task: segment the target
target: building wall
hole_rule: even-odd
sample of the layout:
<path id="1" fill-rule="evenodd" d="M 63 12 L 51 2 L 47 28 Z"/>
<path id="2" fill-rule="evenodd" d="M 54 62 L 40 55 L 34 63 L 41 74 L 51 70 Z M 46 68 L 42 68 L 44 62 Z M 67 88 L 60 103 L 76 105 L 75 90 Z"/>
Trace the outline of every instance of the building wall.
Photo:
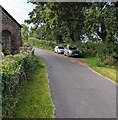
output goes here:
<path id="1" fill-rule="evenodd" d="M 2 51 L 2 9 L 0 5 L 0 51 Z"/>
<path id="2" fill-rule="evenodd" d="M 11 34 L 11 46 L 10 44 L 11 48 L 11 53 L 14 54 L 19 53 L 21 44 L 21 27 L 14 21 L 15 20 L 11 18 L 13 17 L 10 17 L 3 9 L 2 11 L 2 31 L 1 32 L 5 31 L 9 31 Z"/>

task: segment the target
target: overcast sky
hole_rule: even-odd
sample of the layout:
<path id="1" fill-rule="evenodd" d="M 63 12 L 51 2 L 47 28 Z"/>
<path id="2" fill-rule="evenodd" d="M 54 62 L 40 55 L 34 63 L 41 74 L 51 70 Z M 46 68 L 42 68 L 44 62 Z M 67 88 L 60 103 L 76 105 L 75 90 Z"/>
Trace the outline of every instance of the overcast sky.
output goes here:
<path id="1" fill-rule="evenodd" d="M 15 17 L 13 18 L 17 20 L 17 22 L 20 22 L 18 23 L 23 24 L 25 19 L 28 19 L 28 14 L 31 10 L 32 12 L 33 7 L 34 8 L 33 4 L 29 3 L 27 3 L 27 0 L 0 0 L 0 4 L 3 8 L 4 7 L 5 10 L 11 15 L 13 16 L 11 17 Z"/>

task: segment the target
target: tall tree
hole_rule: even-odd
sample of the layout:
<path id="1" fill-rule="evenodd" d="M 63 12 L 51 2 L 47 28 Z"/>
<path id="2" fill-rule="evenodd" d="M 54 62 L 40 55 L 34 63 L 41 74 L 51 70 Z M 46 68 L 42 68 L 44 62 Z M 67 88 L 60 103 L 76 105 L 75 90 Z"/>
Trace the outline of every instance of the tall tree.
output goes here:
<path id="1" fill-rule="evenodd" d="M 29 13 L 30 19 L 30 20 L 25 21 L 28 23 L 33 23 L 37 26 L 41 24 L 43 24 L 44 27 L 45 25 L 45 31 L 47 34 L 50 30 L 51 32 L 51 34 L 55 36 L 56 39 L 59 39 L 56 41 L 62 42 L 63 40 L 61 39 L 65 38 L 65 32 L 68 37 L 69 37 L 71 41 L 75 41 L 79 39 L 82 35 L 82 29 L 84 25 L 84 7 L 89 5 L 87 4 L 89 3 L 77 3 L 73 2 L 67 3 L 55 3 L 51 2 L 49 3 L 35 3 L 36 5 L 35 9 L 31 12 Z"/>
<path id="2" fill-rule="evenodd" d="M 116 15 L 117 10 L 113 3 L 94 3 L 88 8 L 90 9 L 86 9 L 85 14 L 85 19 L 84 24 L 85 22 L 85 33 L 90 37 L 95 34 L 96 35 L 100 37 L 98 38 L 101 38 L 104 43 L 114 42 L 117 39 L 115 38 L 118 34 L 117 32 L 118 28 L 118 24 L 116 16 L 117 14 Z"/>

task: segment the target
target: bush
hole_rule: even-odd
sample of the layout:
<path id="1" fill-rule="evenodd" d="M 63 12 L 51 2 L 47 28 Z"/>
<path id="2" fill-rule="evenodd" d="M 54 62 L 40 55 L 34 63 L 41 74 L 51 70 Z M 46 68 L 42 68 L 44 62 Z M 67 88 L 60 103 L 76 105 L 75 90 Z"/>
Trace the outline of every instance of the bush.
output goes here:
<path id="1" fill-rule="evenodd" d="M 17 55 L 10 55 L 6 56 L 5 60 L 3 62 L 2 67 L 1 65 L 2 71 L 1 70 L 2 76 L 2 103 L 3 117 L 12 117 L 11 115 L 13 107 L 15 107 L 15 105 L 17 101 L 16 99 L 15 101 L 15 94 L 17 90 L 17 88 L 22 84 L 20 83 L 24 83 L 24 81 L 28 81 L 32 75 L 32 73 L 33 73 L 35 69 L 37 69 L 39 63 L 39 59 L 36 56 L 32 55 L 19 54 Z"/>
<path id="2" fill-rule="evenodd" d="M 116 45 L 113 43 L 106 44 L 102 42 L 93 42 L 87 41 L 89 42 L 84 43 L 84 47 L 85 45 L 84 50 L 86 56 L 95 57 L 99 57 L 105 66 L 106 65 L 110 65 L 108 66 L 115 65 L 116 59 L 117 58 L 116 51 Z"/>
<path id="3" fill-rule="evenodd" d="M 115 65 L 115 61 L 114 61 L 113 57 L 109 56 L 107 56 L 105 60 L 103 62 L 104 65 L 109 66 L 114 66 Z"/>
<path id="4" fill-rule="evenodd" d="M 41 40 L 31 37 L 30 39 L 29 37 L 29 42 L 33 45 L 40 48 L 44 49 L 53 50 L 54 48 L 57 44 L 57 43 L 53 41 Z"/>
<path id="5" fill-rule="evenodd" d="M 16 75 L 19 75 L 21 71 L 20 71 L 21 69 L 19 65 L 18 63 L 17 65 L 17 61 L 15 61 L 12 55 L 8 56 L 7 56 L 3 63 L 1 67 L 2 67 L 2 84 L 3 88 L 2 93 L 2 104 L 3 116 L 5 115 L 9 116 L 11 113 L 11 108 L 13 105 L 13 100 L 14 98 L 13 93 L 13 89 L 14 91 L 16 81 L 15 80 Z M 19 80 L 18 78 L 17 80 Z"/>
<path id="6" fill-rule="evenodd" d="M 22 66 L 26 77 L 28 81 L 31 77 L 33 75 L 31 74 L 37 67 L 39 63 L 39 61 L 36 56 L 27 55 L 23 60 Z"/>

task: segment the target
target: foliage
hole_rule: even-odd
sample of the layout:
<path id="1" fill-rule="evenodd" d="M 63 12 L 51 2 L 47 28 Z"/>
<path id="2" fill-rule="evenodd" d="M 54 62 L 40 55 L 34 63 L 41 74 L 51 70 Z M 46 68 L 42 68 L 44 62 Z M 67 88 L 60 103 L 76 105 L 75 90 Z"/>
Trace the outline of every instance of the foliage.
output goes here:
<path id="1" fill-rule="evenodd" d="M 118 18 L 116 17 L 117 13 L 117 9 L 114 5 L 114 3 L 108 3 L 110 2 L 106 3 L 101 2 L 99 3 L 94 3 L 86 9 L 85 14 L 85 19 L 84 24 L 85 22 L 85 29 L 84 27 L 85 33 L 90 39 L 95 36 L 100 39 L 105 43 L 110 43 L 116 41 L 116 37 L 118 36 L 117 28 L 118 30 L 118 24 L 117 20 Z"/>
<path id="2" fill-rule="evenodd" d="M 25 81 L 28 81 L 31 76 L 33 72 L 37 67 L 38 63 L 38 58 L 34 56 L 30 55 L 20 54 L 18 55 L 10 55 L 5 58 L 1 67 L 2 69 L 1 74 L 2 72 L 2 98 L 3 108 L 2 106 L 3 112 L 3 117 L 12 117 L 11 115 L 13 107 L 15 107 L 15 105 L 17 101 L 16 99 L 15 101 L 15 94 L 17 91 L 17 87 L 22 83 Z M 29 63 L 25 62 L 28 61 Z M 31 65 L 28 64 L 30 63 Z"/>
<path id="3" fill-rule="evenodd" d="M 117 56 L 117 52 L 116 54 L 117 49 L 116 44 L 112 43 L 113 44 L 104 44 L 100 41 L 96 42 L 97 41 L 89 41 L 87 42 L 78 42 L 74 43 L 76 42 L 71 42 L 70 45 L 77 46 L 78 48 L 82 53 L 83 54 L 79 57 L 98 57 L 102 60 L 100 61 L 103 61 L 103 65 L 114 66 L 116 66 Z M 58 45 L 64 46 L 68 44 L 69 43 L 64 43 L 58 44 L 54 42 L 51 41 L 41 40 L 31 37 L 30 39 L 29 37 L 29 42 L 35 46 L 41 48 L 50 50 L 54 50 L 54 48 L 57 44 Z"/>
<path id="4" fill-rule="evenodd" d="M 116 50 L 116 44 L 111 43 L 113 44 L 104 44 L 101 42 L 92 42 L 89 41 L 83 44 L 85 45 L 84 46 L 83 45 L 84 49 L 85 56 L 91 57 L 89 56 L 94 57 L 99 57 L 105 66 L 106 65 L 110 65 L 110 66 L 114 65 L 115 67 L 116 63 L 116 55 L 117 57 Z"/>
<path id="5" fill-rule="evenodd" d="M 118 27 L 117 16 L 117 7 L 115 7 L 115 3 L 106 2 L 94 3 L 89 3 L 77 2 L 79 3 L 73 2 L 75 3 L 71 2 L 65 3 L 64 2 L 60 3 L 59 2 L 53 3 L 54 2 L 50 2 L 48 3 L 35 3 L 36 7 L 29 13 L 29 20 L 25 20 L 25 22 L 29 24 L 32 23 L 36 26 L 34 27 L 37 28 L 39 24 L 40 28 L 37 29 L 41 29 L 44 34 L 43 33 L 43 38 L 44 36 L 49 39 L 52 37 L 54 39 L 59 43 L 65 41 L 66 37 L 67 39 L 68 37 L 69 41 L 78 41 L 82 39 L 86 36 L 91 39 L 91 38 L 95 38 L 100 39 L 104 42 L 109 43 L 107 42 L 112 42 L 116 41 L 116 38 L 118 34 L 117 31 Z"/>
<path id="6" fill-rule="evenodd" d="M 54 2 L 56 3 L 50 2 L 46 3 L 36 3 L 35 2 L 36 6 L 29 14 L 30 19 L 29 20 L 25 20 L 25 22 L 29 24 L 32 23 L 35 25 L 35 28 L 39 27 L 37 26 L 39 25 L 42 30 L 43 27 L 43 32 L 46 33 L 42 35 L 45 37 L 46 40 L 47 38 L 49 39 L 51 38 L 56 40 L 59 44 L 60 43 L 66 40 L 64 39 L 67 38 L 72 41 L 77 41 L 82 36 L 82 32 L 81 29 L 83 28 L 84 18 L 84 12 L 83 14 L 84 7 L 85 7 L 89 4 L 87 3 L 75 3 L 69 2 L 71 3 L 67 3 L 61 2 L 63 3 Z"/>
<path id="7" fill-rule="evenodd" d="M 27 26 L 24 24 L 22 24 L 21 32 L 23 44 L 25 42 L 28 42 L 29 31 Z"/>
<path id="8" fill-rule="evenodd" d="M 33 72 L 37 67 L 37 65 L 39 61 L 36 57 L 29 55 L 28 55 L 23 59 L 23 63 L 22 64 L 25 75 L 28 81 L 29 79 L 30 81 L 31 76 L 32 76 L 31 72 Z"/>
<path id="9" fill-rule="evenodd" d="M 53 50 L 54 48 L 57 44 L 56 42 L 44 40 L 40 40 L 36 38 L 31 37 L 30 39 L 29 37 L 29 42 L 33 45 L 40 48 L 45 49 Z"/>
<path id="10" fill-rule="evenodd" d="M 104 66 L 104 65 L 100 58 L 96 57 L 88 57 L 86 58 L 81 58 L 81 62 L 82 61 L 86 63 L 91 67 L 93 68 L 91 69 L 93 69 L 99 73 L 107 77 L 116 82 L 117 82 L 116 79 L 116 70 L 113 66 L 113 69 L 112 67 L 108 67 Z"/>
<path id="11" fill-rule="evenodd" d="M 15 107 L 13 111 L 14 117 L 15 118 L 33 119 L 34 118 L 53 118 L 54 114 L 54 110 L 52 101 L 51 100 L 50 92 L 49 87 L 48 78 L 45 65 L 43 61 L 40 59 L 38 60 L 40 61 L 38 67 L 38 68 L 32 75 L 30 79 L 32 79 L 20 89 L 19 88 L 18 93 L 16 97 L 19 100 Z"/>
<path id="12" fill-rule="evenodd" d="M 66 3 L 62 2 L 63 3 L 55 2 L 41 3 L 37 2 L 39 3 L 32 3 L 36 5 L 34 9 L 29 14 L 29 20 L 24 21 L 29 24 L 32 23 L 34 24 L 36 29 L 37 34 L 39 30 L 40 32 L 38 33 L 42 35 L 38 36 L 38 39 L 42 38 L 43 40 L 54 41 L 59 44 L 62 43 L 70 44 L 71 43 L 78 46 L 81 49 L 85 56 L 96 56 L 100 57 L 104 64 L 105 65 L 115 65 L 116 59 L 117 61 L 118 56 L 116 52 L 118 51 L 116 47 L 118 42 L 118 31 L 117 33 L 118 27 L 118 21 L 117 23 L 118 18 L 117 13 L 118 9 L 116 3 L 108 2 L 101 2 L 97 3 L 97 2 L 90 3 L 86 3 L 78 2 L 79 3 L 74 2 L 74 3 L 70 2 Z M 47 41 L 44 45 L 41 44 L 37 46 L 42 46 L 42 48 L 49 48 L 47 44 L 46 45 Z M 87 43 L 82 43 L 80 42 L 84 41 Z M 36 32 L 33 29 L 34 33 Z"/>

